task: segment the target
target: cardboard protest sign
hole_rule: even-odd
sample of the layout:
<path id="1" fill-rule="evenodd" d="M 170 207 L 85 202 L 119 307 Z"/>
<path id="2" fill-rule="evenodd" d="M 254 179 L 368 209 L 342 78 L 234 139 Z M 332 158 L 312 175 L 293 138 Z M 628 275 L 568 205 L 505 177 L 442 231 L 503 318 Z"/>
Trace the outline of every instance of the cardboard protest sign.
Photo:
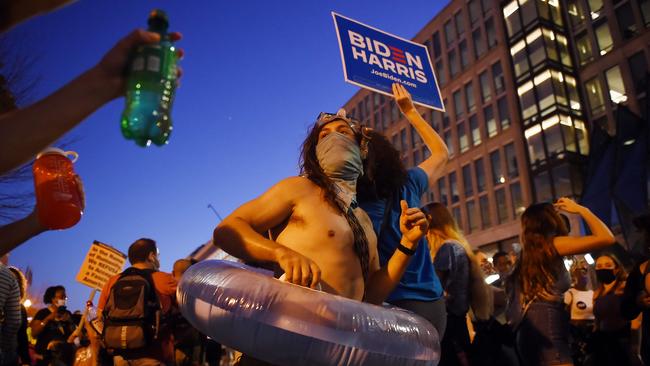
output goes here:
<path id="1" fill-rule="evenodd" d="M 80 269 L 77 275 L 76 280 L 81 283 L 95 289 L 101 290 L 105 283 L 113 276 L 121 272 L 126 260 L 127 256 L 116 249 L 106 244 L 96 241 L 94 241 L 90 248 Z"/>
<path id="2" fill-rule="evenodd" d="M 412 96 L 414 103 L 444 112 L 444 107 L 437 82 L 426 46 L 393 35 L 332 12 L 339 44 L 343 66 L 345 81 L 350 83 L 392 97 L 392 83 L 401 83 Z"/>

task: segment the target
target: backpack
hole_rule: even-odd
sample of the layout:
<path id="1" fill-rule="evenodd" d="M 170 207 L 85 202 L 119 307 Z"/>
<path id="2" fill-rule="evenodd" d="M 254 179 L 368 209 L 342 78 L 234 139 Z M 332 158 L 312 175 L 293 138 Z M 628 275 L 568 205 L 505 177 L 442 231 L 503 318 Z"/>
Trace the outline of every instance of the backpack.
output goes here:
<path id="1" fill-rule="evenodd" d="M 132 267 L 123 272 L 111 288 L 106 305 L 103 310 L 104 324 L 102 335 L 104 346 L 115 355 L 127 355 L 131 352 L 143 349 L 150 345 L 157 338 L 160 325 L 161 307 L 154 285 L 152 277 L 153 270 L 143 270 Z"/>

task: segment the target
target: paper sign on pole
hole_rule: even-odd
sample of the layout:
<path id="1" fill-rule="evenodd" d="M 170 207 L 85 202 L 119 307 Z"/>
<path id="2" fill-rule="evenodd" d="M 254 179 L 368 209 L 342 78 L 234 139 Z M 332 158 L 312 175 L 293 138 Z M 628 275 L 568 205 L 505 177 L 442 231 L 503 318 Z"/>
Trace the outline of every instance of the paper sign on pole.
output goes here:
<path id="1" fill-rule="evenodd" d="M 106 244 L 96 241 L 94 241 L 90 248 L 80 269 L 77 275 L 76 280 L 81 283 L 95 289 L 101 290 L 105 283 L 113 276 L 121 272 L 126 260 L 127 256 L 116 249 Z"/>
<path id="2" fill-rule="evenodd" d="M 410 93 L 414 103 L 441 111 L 445 110 L 429 54 L 426 46 L 393 35 L 332 12 L 339 44 L 343 66 L 345 81 L 350 83 L 392 97 L 392 83 L 398 83 L 404 86 Z"/>

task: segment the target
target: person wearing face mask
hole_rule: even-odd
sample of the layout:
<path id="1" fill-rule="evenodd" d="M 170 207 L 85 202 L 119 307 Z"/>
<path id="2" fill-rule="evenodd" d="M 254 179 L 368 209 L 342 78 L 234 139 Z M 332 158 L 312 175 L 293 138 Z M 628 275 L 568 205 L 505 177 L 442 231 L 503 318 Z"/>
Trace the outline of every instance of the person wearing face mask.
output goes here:
<path id="1" fill-rule="evenodd" d="M 66 309 L 67 301 L 66 290 L 62 285 L 47 287 L 43 297 L 43 303 L 48 306 L 40 310 L 35 314 L 30 324 L 32 337 L 36 338 L 36 343 L 35 347 L 36 355 L 36 366 L 42 366 L 49 365 L 55 359 L 60 360 L 67 364 L 71 364 L 73 355 L 72 345 L 68 344 L 67 340 L 74 330 L 74 324 L 71 319 L 72 314 Z"/>
<path id="2" fill-rule="evenodd" d="M 159 272 L 160 266 L 158 250 L 154 240 L 142 237 L 131 244 L 128 250 L 128 257 L 131 267 L 126 269 L 123 273 L 113 277 L 103 286 L 97 308 L 97 313 L 102 314 L 108 303 L 112 288 L 124 273 L 144 273 L 150 276 L 161 311 L 161 319 L 157 337 L 150 342 L 144 349 L 140 349 L 131 353 L 114 357 L 113 361 L 115 366 L 138 365 L 174 365 L 174 351 L 173 338 L 170 325 L 167 320 L 172 312 L 177 311 L 175 298 L 177 283 L 174 277 L 170 273 Z"/>
<path id="3" fill-rule="evenodd" d="M 595 319 L 593 352 L 590 357 L 591 365 L 642 365 L 635 349 L 632 344 L 633 334 L 632 323 L 623 317 L 621 311 L 621 300 L 627 275 L 619 260 L 612 254 L 605 254 L 597 258 L 595 265 L 596 275 L 599 284 L 594 293 L 594 306 L 593 311 Z"/>
<path id="4" fill-rule="evenodd" d="M 335 114 L 321 113 L 302 146 L 301 176 L 284 179 L 257 198 L 239 207 L 219 224 L 214 231 L 213 243 L 230 254 L 250 263 L 270 263 L 278 266 L 288 282 L 313 288 L 319 284 L 322 291 L 357 300 L 377 304 L 381 304 L 399 281 L 427 228 L 427 222 L 423 213 L 403 200 L 399 202 L 399 237 L 390 258 L 381 267 L 377 249 L 377 241 L 370 218 L 358 205 L 356 191 L 358 177 L 363 174 L 363 160 L 367 155 L 368 131 L 346 115 L 344 109 Z M 244 356 L 240 365 L 260 364 Z"/>

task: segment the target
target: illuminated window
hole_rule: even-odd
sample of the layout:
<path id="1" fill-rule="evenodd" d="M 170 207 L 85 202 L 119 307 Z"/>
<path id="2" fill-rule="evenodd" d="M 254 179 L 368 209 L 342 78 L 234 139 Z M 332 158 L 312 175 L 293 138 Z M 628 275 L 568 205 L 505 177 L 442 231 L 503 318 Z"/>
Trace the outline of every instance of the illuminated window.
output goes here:
<path id="1" fill-rule="evenodd" d="M 526 44 L 524 38 L 522 40 L 513 45 L 510 50 L 515 71 L 515 76 L 519 77 L 525 73 L 529 70 L 529 63 L 528 54 L 526 50 Z"/>
<path id="2" fill-rule="evenodd" d="M 451 193 L 451 200 L 452 204 L 458 202 L 459 202 L 460 198 L 458 188 L 456 176 L 456 172 L 451 172 L 449 175 L 449 185 Z"/>
<path id="3" fill-rule="evenodd" d="M 460 153 L 462 153 L 466 152 L 469 148 L 469 142 L 465 126 L 466 126 L 464 122 L 462 122 L 457 125 L 457 127 L 459 142 Z"/>
<path id="4" fill-rule="evenodd" d="M 624 103 L 627 99 L 623 80 L 621 74 L 619 66 L 615 66 L 607 70 L 605 74 L 607 82 L 609 89 L 610 100 L 615 104 Z"/>
<path id="5" fill-rule="evenodd" d="M 583 65 L 593 59 L 593 53 L 590 39 L 588 34 L 586 33 L 576 38 L 576 45 L 578 52 L 578 57 L 580 65 Z"/>
<path id="6" fill-rule="evenodd" d="M 605 110 L 603 90 L 600 80 L 597 76 L 585 83 L 585 87 L 588 101 L 590 106 L 590 110 L 593 115 L 599 114 Z"/>
<path id="7" fill-rule="evenodd" d="M 574 126 L 575 126 L 578 143 L 579 148 L 582 155 L 589 155 L 589 147 L 587 130 L 584 122 L 580 120 L 574 120 Z"/>
<path id="8" fill-rule="evenodd" d="M 498 132 L 497 128 L 497 124 L 495 118 L 494 119 L 494 114 L 492 106 L 488 106 L 483 109 L 484 114 L 484 117 L 487 129 L 487 134 L 489 139 L 490 138 L 496 136 Z"/>
<path id="9" fill-rule="evenodd" d="M 531 80 L 521 85 L 518 89 L 518 93 L 520 101 L 523 119 L 529 118 L 537 114 L 538 110 L 534 93 L 534 84 L 532 80 Z"/>
<path id="10" fill-rule="evenodd" d="M 476 110 L 476 105 L 474 95 L 473 87 L 473 83 L 470 81 L 469 83 L 465 85 L 465 92 L 467 103 L 467 109 L 470 114 Z"/>
<path id="11" fill-rule="evenodd" d="M 569 0 L 567 7 L 570 18 L 571 23 L 574 28 L 579 25 L 585 20 L 585 16 L 581 1 L 579 0 Z"/>
<path id="12" fill-rule="evenodd" d="M 499 119 L 502 131 L 510 127 L 510 122 L 508 106 L 507 100 L 505 96 L 501 98 L 500 98 L 497 103 Z"/>
<path id="13" fill-rule="evenodd" d="M 477 116 L 476 115 L 472 115 L 469 120 L 470 126 L 470 131 L 472 143 L 473 146 L 477 146 L 477 145 L 481 144 L 481 135 Z"/>
<path id="14" fill-rule="evenodd" d="M 544 145 L 542 137 L 542 129 L 541 124 L 537 124 L 532 126 L 525 130 L 524 134 L 527 141 L 527 147 L 528 145 L 530 163 L 533 165 L 537 165 L 546 160 L 544 149 Z"/>
<path id="15" fill-rule="evenodd" d="M 587 1 L 589 6 L 591 19 L 593 20 L 597 19 L 600 15 L 602 11 L 603 7 L 603 0 L 589 0 Z"/>
<path id="16" fill-rule="evenodd" d="M 475 172 L 477 183 L 477 190 L 479 193 L 485 191 L 486 187 L 486 182 L 483 158 L 479 158 L 474 162 Z"/>
<path id="17" fill-rule="evenodd" d="M 609 28 L 608 23 L 604 22 L 595 29 L 597 41 L 599 48 L 599 52 L 601 56 L 606 54 L 608 52 L 613 48 L 613 42 Z"/>
<path id="18" fill-rule="evenodd" d="M 506 178 L 503 172 L 501 164 L 500 155 L 500 151 L 495 149 L 490 155 L 490 160 L 492 172 L 492 181 L 495 186 L 506 182 Z"/>
<path id="19" fill-rule="evenodd" d="M 503 11 L 504 17 L 506 22 L 506 26 L 509 37 L 517 33 L 521 30 L 521 24 L 519 16 L 520 12 L 519 6 L 516 0 L 512 0 L 508 4 L 504 6 Z"/>
<path id="20" fill-rule="evenodd" d="M 502 68 L 500 62 L 498 62 L 493 65 L 492 66 L 492 73 L 495 85 L 495 91 L 497 95 L 505 91 L 505 80 Z"/>

